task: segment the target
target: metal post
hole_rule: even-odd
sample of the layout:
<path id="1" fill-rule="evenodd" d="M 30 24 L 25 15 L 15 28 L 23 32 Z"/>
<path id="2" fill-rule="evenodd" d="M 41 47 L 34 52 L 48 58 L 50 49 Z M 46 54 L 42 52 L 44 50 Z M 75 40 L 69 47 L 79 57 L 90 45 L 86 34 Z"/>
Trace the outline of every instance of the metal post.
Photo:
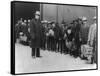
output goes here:
<path id="1" fill-rule="evenodd" d="M 57 8 L 56 15 L 57 13 L 56 17 L 56 21 L 58 24 L 58 5 L 56 5 L 56 10 Z"/>
<path id="2" fill-rule="evenodd" d="M 40 20 L 43 20 L 43 3 L 40 3 L 40 14 L 41 12 Z"/>

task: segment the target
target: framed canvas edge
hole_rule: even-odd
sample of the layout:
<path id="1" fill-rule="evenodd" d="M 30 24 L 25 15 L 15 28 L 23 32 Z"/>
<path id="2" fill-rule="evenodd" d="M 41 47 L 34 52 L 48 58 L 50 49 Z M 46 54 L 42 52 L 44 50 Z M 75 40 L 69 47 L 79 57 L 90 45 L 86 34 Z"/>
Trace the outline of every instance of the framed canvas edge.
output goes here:
<path id="1" fill-rule="evenodd" d="M 11 17 L 11 20 L 10 18 L 11 22 L 11 48 L 10 46 L 11 52 L 11 57 L 10 55 L 11 59 L 10 63 L 11 61 L 10 67 L 11 65 L 11 69 L 10 73 L 13 75 L 18 75 L 31 74 L 38 74 L 51 73 L 55 73 L 68 72 L 72 72 L 83 71 L 87 71 L 98 70 L 98 6 L 94 5 L 87 5 L 73 4 L 69 4 L 55 3 L 41 2 L 37 2 L 33 1 L 35 2 L 31 1 L 11 1 L 11 8 L 10 6 L 11 10 L 11 15 L 10 13 Z M 96 11 L 97 21 L 97 53 L 96 51 L 97 59 L 97 64 L 96 69 L 85 69 L 73 70 L 69 70 L 59 71 L 55 71 L 43 72 L 39 72 L 25 73 L 17 73 L 19 74 L 15 73 L 15 47 L 14 36 L 15 30 L 14 32 L 15 29 L 13 25 L 14 23 L 14 9 L 15 11 L 14 7 L 14 3 L 17 3 L 15 2 L 20 3 L 35 3 L 33 2 L 38 3 L 50 4 L 63 5 L 76 6 L 90 7 L 96 7 Z M 12 66 L 12 64 L 13 64 L 13 65 Z"/>

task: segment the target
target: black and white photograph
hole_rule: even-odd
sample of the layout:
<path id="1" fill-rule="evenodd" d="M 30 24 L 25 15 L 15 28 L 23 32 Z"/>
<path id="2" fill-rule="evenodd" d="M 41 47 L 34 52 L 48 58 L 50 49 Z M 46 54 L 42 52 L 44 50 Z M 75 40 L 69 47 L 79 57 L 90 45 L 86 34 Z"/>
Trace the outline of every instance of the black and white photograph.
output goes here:
<path id="1" fill-rule="evenodd" d="M 11 73 L 14 74 L 19 74 L 40 73 L 59 72 L 75 71 L 84 70 L 97 70 L 98 66 L 98 40 L 98 25 L 97 23 L 98 19 L 97 10 L 98 12 L 97 6 L 87 5 L 64 4 L 55 3 L 35 2 L 14 1 L 13 1 L 11 3 L 11 30 L 12 38 L 11 61 Z"/>

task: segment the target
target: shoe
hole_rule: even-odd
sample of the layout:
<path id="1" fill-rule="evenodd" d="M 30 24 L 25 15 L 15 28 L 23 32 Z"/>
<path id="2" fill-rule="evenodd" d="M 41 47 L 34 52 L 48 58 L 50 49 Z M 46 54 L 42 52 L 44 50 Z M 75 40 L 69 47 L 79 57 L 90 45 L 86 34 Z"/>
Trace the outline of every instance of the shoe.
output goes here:
<path id="1" fill-rule="evenodd" d="M 74 55 L 74 58 L 77 58 L 79 56 Z"/>
<path id="2" fill-rule="evenodd" d="M 37 58 L 34 56 L 32 56 L 32 58 Z"/>
<path id="3" fill-rule="evenodd" d="M 35 56 L 41 58 L 43 56 Z"/>

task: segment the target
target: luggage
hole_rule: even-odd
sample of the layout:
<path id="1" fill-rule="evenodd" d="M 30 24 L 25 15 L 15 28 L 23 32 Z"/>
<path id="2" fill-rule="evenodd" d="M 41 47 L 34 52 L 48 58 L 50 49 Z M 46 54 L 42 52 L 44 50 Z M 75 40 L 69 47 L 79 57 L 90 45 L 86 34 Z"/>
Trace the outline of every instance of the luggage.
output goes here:
<path id="1" fill-rule="evenodd" d="M 27 39 L 27 36 L 22 32 L 19 33 L 20 37 L 19 36 L 20 41 L 25 41 L 26 43 Z"/>
<path id="2" fill-rule="evenodd" d="M 67 48 L 70 49 L 71 49 L 72 45 L 72 42 L 71 41 L 67 41 L 67 40 L 66 38 L 65 43 Z"/>
<path id="3" fill-rule="evenodd" d="M 90 46 L 86 44 L 87 45 L 81 45 L 81 58 L 86 57 L 88 61 L 88 63 L 92 63 L 93 61 L 93 47 L 90 47 Z"/>
<path id="4" fill-rule="evenodd" d="M 20 41 L 25 41 L 26 42 L 27 41 L 27 37 L 25 36 L 20 36 Z"/>

